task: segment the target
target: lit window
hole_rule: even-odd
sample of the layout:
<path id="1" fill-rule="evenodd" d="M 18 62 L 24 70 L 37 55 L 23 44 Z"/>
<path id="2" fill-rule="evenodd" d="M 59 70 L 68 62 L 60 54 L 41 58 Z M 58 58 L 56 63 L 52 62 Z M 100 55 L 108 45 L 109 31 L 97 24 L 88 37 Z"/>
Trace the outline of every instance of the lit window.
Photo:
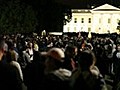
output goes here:
<path id="1" fill-rule="evenodd" d="M 109 23 L 111 23 L 111 19 L 109 17 L 108 22 Z"/>
<path id="2" fill-rule="evenodd" d="M 91 23 L 91 18 L 88 18 L 88 23 Z"/>
<path id="3" fill-rule="evenodd" d="M 81 18 L 81 23 L 84 23 L 84 18 Z"/>
<path id="4" fill-rule="evenodd" d="M 67 31 L 69 32 L 70 31 L 70 27 L 67 27 Z"/>
<path id="5" fill-rule="evenodd" d="M 74 27 L 74 32 L 76 32 L 76 27 Z"/>
<path id="6" fill-rule="evenodd" d="M 77 18 L 74 18 L 74 23 L 77 23 Z"/>
<path id="7" fill-rule="evenodd" d="M 101 18 L 99 18 L 99 23 L 101 23 Z"/>
<path id="8" fill-rule="evenodd" d="M 88 29 L 88 32 L 92 31 L 91 30 L 90 26 Z"/>

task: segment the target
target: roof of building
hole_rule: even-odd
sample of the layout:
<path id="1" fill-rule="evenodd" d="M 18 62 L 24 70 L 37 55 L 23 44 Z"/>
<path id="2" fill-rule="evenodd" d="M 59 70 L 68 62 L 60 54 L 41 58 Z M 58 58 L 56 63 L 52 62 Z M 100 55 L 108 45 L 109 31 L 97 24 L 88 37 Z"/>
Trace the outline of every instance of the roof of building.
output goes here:
<path id="1" fill-rule="evenodd" d="M 91 9 L 93 11 L 120 11 L 120 8 L 114 6 L 109 4 L 104 4 L 99 6 L 94 7 L 96 6 L 91 6 L 91 8 L 87 9 L 88 8 L 82 9 L 72 9 L 72 12 L 75 13 L 91 13 Z"/>
<path id="2" fill-rule="evenodd" d="M 91 10 L 90 12 L 91 9 L 72 9 L 72 12 L 75 13 L 91 13 Z"/>
<path id="3" fill-rule="evenodd" d="M 96 7 L 93 9 L 91 10 L 96 11 L 120 11 L 120 9 L 112 5 L 108 4 L 103 4 L 103 5 Z"/>

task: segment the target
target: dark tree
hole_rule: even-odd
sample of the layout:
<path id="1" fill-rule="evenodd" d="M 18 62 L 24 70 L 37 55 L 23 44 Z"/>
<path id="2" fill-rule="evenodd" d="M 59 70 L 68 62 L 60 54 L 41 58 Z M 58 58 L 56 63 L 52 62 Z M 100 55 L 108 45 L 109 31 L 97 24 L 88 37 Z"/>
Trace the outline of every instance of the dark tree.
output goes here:
<path id="1" fill-rule="evenodd" d="M 37 23 L 36 13 L 35 13 L 30 5 L 25 4 L 19 0 L 7 0 L 5 1 L 6 0 L 0 2 L 0 33 L 5 33 L 10 34 L 19 32 L 22 33 L 26 33 L 33 32 L 35 30 Z"/>
<path id="2" fill-rule="evenodd" d="M 37 32 L 41 32 L 42 30 L 46 30 L 48 32 L 54 32 L 54 31 L 58 32 L 62 32 L 63 30 L 63 25 L 70 21 L 72 16 L 71 9 L 67 6 L 60 3 L 58 3 L 53 0 L 0 0 L 0 33 L 14 33 L 18 32 L 22 33 Z M 66 16 L 67 18 L 64 17 Z"/>
<path id="3" fill-rule="evenodd" d="M 71 10 L 72 9 L 67 6 L 60 3 L 58 3 L 53 0 L 33 0 L 35 1 L 31 0 L 29 0 L 24 2 L 28 3 L 33 6 L 34 10 L 38 12 L 37 14 L 37 18 L 39 21 L 38 27 L 37 28 L 37 32 L 42 32 L 40 31 L 46 30 L 48 32 L 52 32 L 56 31 L 57 32 L 61 32 L 63 31 L 63 27 L 64 23 L 69 22 L 72 16 Z M 65 16 L 66 14 L 67 18 L 65 20 Z"/>

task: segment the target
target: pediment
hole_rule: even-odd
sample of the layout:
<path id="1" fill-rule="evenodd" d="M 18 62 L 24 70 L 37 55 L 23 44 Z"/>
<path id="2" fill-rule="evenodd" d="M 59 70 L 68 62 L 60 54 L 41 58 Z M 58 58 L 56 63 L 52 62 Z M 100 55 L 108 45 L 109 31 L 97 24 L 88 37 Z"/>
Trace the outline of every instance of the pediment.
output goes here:
<path id="1" fill-rule="evenodd" d="M 104 5 L 97 7 L 91 10 L 94 11 L 120 11 L 120 9 L 111 5 L 107 4 L 104 4 Z"/>

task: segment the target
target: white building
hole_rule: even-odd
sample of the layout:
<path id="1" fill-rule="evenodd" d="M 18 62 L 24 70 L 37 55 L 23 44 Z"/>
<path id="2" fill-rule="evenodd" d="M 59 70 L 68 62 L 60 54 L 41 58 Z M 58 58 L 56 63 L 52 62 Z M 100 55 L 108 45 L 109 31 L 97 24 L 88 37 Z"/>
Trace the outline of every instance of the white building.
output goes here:
<path id="1" fill-rule="evenodd" d="M 63 32 L 89 32 L 97 33 L 101 34 L 111 32 L 109 33 L 114 33 L 118 31 L 117 29 L 116 29 L 118 25 L 118 21 L 120 20 L 120 9 L 111 5 L 107 4 L 104 4 L 104 5 L 91 9 L 72 9 L 72 20 L 63 27 Z"/>

